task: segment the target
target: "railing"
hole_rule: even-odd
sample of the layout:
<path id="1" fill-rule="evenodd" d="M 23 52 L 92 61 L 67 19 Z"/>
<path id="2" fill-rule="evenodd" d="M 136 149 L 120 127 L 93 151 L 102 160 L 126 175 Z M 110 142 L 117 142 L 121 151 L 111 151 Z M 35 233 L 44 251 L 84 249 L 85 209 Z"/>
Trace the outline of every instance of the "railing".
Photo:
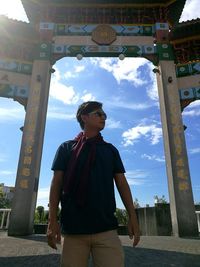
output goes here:
<path id="1" fill-rule="evenodd" d="M 198 230 L 200 233 L 200 211 L 195 211 L 197 216 Z"/>
<path id="2" fill-rule="evenodd" d="M 0 209 L 0 223 L 1 221 L 0 225 L 0 229 L 8 229 L 10 216 L 11 209 Z"/>
<path id="3" fill-rule="evenodd" d="M 1 221 L 0 225 L 0 229 L 8 229 L 10 216 L 11 209 L 0 209 L 0 221 Z M 198 228 L 199 233 L 200 231 L 200 211 L 195 211 L 197 218 Z M 1 216 L 2 213 L 2 218 Z"/>

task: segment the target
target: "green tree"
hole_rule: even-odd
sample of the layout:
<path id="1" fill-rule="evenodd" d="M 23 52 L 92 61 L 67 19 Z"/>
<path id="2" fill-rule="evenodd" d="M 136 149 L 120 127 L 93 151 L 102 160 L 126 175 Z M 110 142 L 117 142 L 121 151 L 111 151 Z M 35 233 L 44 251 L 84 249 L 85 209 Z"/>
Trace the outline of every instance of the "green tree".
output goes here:
<path id="1" fill-rule="evenodd" d="M 167 204 L 168 203 L 164 195 L 161 196 L 163 197 L 158 197 L 158 195 L 155 195 L 154 198 L 155 203 L 158 204 L 156 203 Z"/>
<path id="2" fill-rule="evenodd" d="M 117 208 L 115 214 L 115 215 L 117 218 L 119 225 L 127 225 L 128 223 L 128 214 L 126 210 L 125 209 L 121 209 Z"/>
<path id="3" fill-rule="evenodd" d="M 139 202 L 137 198 L 136 197 L 134 201 L 133 201 L 135 209 L 136 208 L 140 208 L 140 206 Z"/>
<path id="4" fill-rule="evenodd" d="M 2 187 L 0 187 L 0 208 L 11 208 L 11 201 L 8 199 L 6 197 L 3 191 Z"/>
<path id="5" fill-rule="evenodd" d="M 44 218 L 44 207 L 43 206 L 39 206 L 36 208 L 38 215 L 39 223 L 43 222 Z"/>

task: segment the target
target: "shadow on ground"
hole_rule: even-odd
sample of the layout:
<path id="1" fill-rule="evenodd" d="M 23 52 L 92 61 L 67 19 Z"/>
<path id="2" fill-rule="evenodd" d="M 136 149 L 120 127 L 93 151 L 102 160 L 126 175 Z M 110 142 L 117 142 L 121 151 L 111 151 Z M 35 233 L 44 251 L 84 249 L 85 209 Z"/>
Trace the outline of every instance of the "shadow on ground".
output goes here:
<path id="1" fill-rule="evenodd" d="M 58 254 L 49 254 L 47 255 L 39 255 L 27 256 L 9 257 L 0 257 L 0 266 L 3 267 L 59 267 L 60 257 L 60 255 Z"/>
<path id="2" fill-rule="evenodd" d="M 133 248 L 124 246 L 124 248 L 126 261 L 125 266 L 126 267 L 137 267 L 141 266 L 152 267 L 200 267 L 200 255 L 191 254 L 178 252 L 170 251 L 158 250 L 154 249 L 138 248 L 133 249 Z"/>
<path id="3" fill-rule="evenodd" d="M 176 252 L 167 251 L 151 249 L 142 248 L 138 248 L 132 249 L 134 248 L 124 246 L 125 256 L 125 267 L 138 267 L 142 266 L 151 267 L 200 267 L 200 255 L 196 255 L 192 254 Z M 58 267 L 60 260 L 60 254 L 49 254 L 47 255 L 35 255 L 29 256 L 7 257 L 0 257 L 0 266 L 5 267 L 24 267 L 22 266 L 29 267 Z M 93 267 L 91 260 L 90 261 L 88 267 Z"/>
<path id="4" fill-rule="evenodd" d="M 33 235 L 26 236 L 22 236 L 18 237 L 20 236 L 12 237 L 13 238 L 17 238 L 34 241 L 39 242 L 43 242 L 47 244 L 47 239 L 46 235 L 42 235 L 38 234 L 37 236 L 37 234 L 33 234 Z"/>

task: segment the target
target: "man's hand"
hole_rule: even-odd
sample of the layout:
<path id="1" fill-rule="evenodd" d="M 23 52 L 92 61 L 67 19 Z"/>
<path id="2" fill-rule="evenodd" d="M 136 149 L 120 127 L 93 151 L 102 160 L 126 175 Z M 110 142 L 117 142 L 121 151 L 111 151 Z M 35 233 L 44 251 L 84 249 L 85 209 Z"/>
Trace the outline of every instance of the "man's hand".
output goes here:
<path id="1" fill-rule="evenodd" d="M 134 240 L 133 245 L 134 247 L 139 243 L 140 239 L 140 232 L 138 223 L 136 219 L 134 218 L 129 218 L 128 225 L 129 238 L 132 239 L 133 239 L 133 235 L 134 236 Z"/>
<path id="2" fill-rule="evenodd" d="M 61 243 L 61 239 L 60 226 L 58 222 L 57 221 L 53 222 L 50 221 L 48 225 L 47 232 L 47 236 L 48 244 L 51 248 L 56 249 L 57 249 L 56 243 Z"/>

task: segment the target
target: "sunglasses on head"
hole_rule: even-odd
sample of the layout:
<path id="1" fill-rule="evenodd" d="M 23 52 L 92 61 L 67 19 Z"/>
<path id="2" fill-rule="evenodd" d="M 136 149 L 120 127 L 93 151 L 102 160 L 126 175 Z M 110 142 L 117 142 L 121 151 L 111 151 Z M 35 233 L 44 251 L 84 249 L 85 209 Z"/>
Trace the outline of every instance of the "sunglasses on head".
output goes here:
<path id="1" fill-rule="evenodd" d="M 105 112 L 101 111 L 94 111 L 87 114 L 92 114 L 96 116 L 97 117 L 103 117 L 106 121 L 107 117 L 107 116 Z"/>

